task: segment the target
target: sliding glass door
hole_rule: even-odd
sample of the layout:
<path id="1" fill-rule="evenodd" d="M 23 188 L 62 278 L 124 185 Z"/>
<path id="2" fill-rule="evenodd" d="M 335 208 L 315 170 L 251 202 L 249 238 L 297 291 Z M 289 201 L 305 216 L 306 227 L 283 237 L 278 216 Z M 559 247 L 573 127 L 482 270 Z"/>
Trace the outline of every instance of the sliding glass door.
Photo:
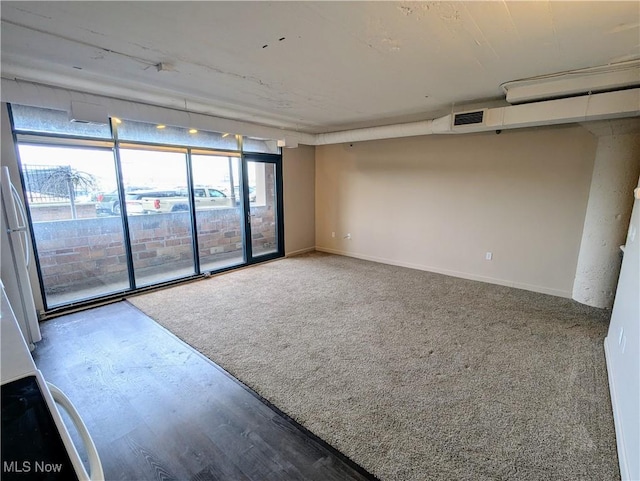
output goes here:
<path id="1" fill-rule="evenodd" d="M 250 262 L 255 262 L 268 258 L 281 256 L 283 252 L 282 234 L 283 230 L 282 217 L 282 206 L 278 199 L 282 188 L 282 170 L 279 156 L 263 155 L 245 155 L 247 195 L 244 199 L 248 206 L 248 244 L 250 248 Z"/>

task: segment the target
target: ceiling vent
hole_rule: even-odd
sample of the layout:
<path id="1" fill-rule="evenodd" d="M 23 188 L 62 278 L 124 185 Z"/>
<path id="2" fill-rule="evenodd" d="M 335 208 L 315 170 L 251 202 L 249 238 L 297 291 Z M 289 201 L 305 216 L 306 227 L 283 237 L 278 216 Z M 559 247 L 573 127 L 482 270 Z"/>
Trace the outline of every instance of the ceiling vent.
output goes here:
<path id="1" fill-rule="evenodd" d="M 459 128 L 475 126 L 484 125 L 485 121 L 485 112 L 486 108 L 481 110 L 473 111 L 456 113 L 453 117 L 453 128 Z"/>

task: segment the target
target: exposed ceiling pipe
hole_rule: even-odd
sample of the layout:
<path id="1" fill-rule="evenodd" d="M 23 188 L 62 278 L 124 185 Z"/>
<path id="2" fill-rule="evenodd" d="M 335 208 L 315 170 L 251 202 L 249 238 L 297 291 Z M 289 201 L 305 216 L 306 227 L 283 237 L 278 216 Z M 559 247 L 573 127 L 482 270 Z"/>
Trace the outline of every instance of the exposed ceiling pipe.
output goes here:
<path id="1" fill-rule="evenodd" d="M 506 82 L 501 85 L 506 95 L 506 101 L 511 104 L 554 99 L 589 93 L 596 93 L 640 86 L 640 60 L 632 60 L 613 64 L 563 72 L 527 79 Z"/>
<path id="2" fill-rule="evenodd" d="M 334 132 L 318 134 L 315 137 L 315 145 L 321 145 L 374 140 L 388 138 L 395 138 L 412 136 L 429 135 L 434 133 L 434 123 L 438 120 L 427 120 L 423 121 L 398 124 Z"/>
<path id="3" fill-rule="evenodd" d="M 453 120 L 456 114 L 452 114 L 432 120 L 320 134 L 315 135 L 315 145 L 322 145 L 436 134 L 458 134 L 551 125 L 640 116 L 640 88 L 554 100 L 511 106 L 487 109 L 481 109 L 484 113 L 481 123 L 469 125 L 454 125 Z"/>
<path id="4" fill-rule="evenodd" d="M 569 98 L 524 104 L 488 110 L 486 126 L 483 130 L 506 129 L 562 124 L 640 116 L 640 88 L 631 89 Z"/>

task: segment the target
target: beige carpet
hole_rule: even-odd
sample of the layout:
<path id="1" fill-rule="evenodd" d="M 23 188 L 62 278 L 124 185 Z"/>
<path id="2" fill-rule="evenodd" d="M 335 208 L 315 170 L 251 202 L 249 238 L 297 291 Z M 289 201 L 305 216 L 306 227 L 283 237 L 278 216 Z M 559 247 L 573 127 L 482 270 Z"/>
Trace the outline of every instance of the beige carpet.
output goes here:
<path id="1" fill-rule="evenodd" d="M 609 312 L 589 308 L 567 299 L 338 256 L 312 253 L 221 275 L 217 277 L 131 298 L 132 303 L 316 434 L 383 480 L 617 480 L 619 475 L 603 345 L 608 326 Z"/>

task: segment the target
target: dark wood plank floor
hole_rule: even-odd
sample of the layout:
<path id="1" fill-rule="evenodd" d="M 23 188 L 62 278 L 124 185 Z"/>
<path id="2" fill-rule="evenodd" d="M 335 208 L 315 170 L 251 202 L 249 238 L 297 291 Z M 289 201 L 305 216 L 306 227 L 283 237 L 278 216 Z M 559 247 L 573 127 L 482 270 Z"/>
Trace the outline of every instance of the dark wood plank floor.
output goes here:
<path id="1" fill-rule="evenodd" d="M 284 415 L 260 400 L 257 396 L 209 360 L 195 351 L 128 303 L 121 302 L 49 320 L 42 324 L 43 337 L 34 354 L 35 361 L 47 380 L 62 389 L 76 406 L 91 433 L 101 458 L 106 480 L 261 480 L 369 480 L 376 479 Z M 72 436 L 78 446 L 79 436 L 71 429 Z M 81 456 L 86 459 L 86 454 L 80 449 Z"/>

